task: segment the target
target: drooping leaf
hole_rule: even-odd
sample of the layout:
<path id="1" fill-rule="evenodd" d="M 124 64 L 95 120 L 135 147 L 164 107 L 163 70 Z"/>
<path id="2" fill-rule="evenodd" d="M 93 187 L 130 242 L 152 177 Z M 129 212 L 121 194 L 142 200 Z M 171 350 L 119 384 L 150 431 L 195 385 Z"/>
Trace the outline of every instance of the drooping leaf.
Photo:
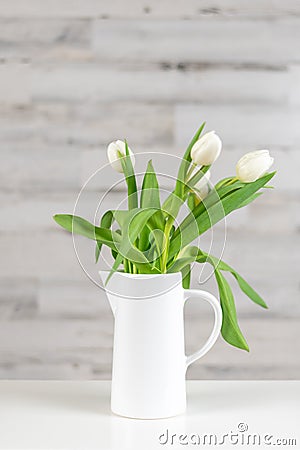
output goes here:
<path id="1" fill-rule="evenodd" d="M 220 299 L 223 313 L 222 334 L 226 341 L 235 346 L 249 351 L 249 349 L 244 337 L 242 334 L 237 321 L 237 317 L 234 299 L 231 289 L 226 279 L 221 273 L 221 271 L 228 271 L 235 277 L 242 291 L 251 299 L 256 303 L 263 307 L 267 307 L 264 301 L 250 285 L 232 268 L 227 264 L 220 260 L 198 249 L 198 254 L 196 258 L 197 262 L 202 263 L 209 262 L 214 268 L 214 272 L 219 289 Z"/>
<path id="2" fill-rule="evenodd" d="M 232 269 L 230 270 L 229 270 L 236 279 L 242 291 L 255 303 L 266 309 L 269 307 L 267 305 L 258 293 L 247 283 L 245 279 Z"/>
<path id="3" fill-rule="evenodd" d="M 69 214 L 56 214 L 53 218 L 59 225 L 68 231 L 72 233 L 84 236 L 88 238 L 99 242 L 115 250 L 116 250 L 116 244 L 120 243 L 120 237 L 118 234 L 111 230 L 104 228 L 97 227 L 86 220 L 78 216 L 74 216 Z"/>
<path id="4" fill-rule="evenodd" d="M 218 269 L 216 269 L 215 274 L 219 290 L 220 299 L 223 316 L 222 324 L 221 333 L 224 339 L 230 344 L 236 347 L 244 350 L 249 351 L 248 345 L 241 331 L 237 321 L 237 317 L 233 294 L 229 285 L 227 281 Z"/>
<path id="5" fill-rule="evenodd" d="M 197 259 L 198 262 L 204 262 L 206 261 L 213 265 L 213 267 L 219 269 L 217 270 L 226 271 L 232 274 L 238 283 L 240 288 L 253 302 L 266 309 L 268 308 L 266 303 L 256 291 L 247 283 L 245 279 L 230 266 L 223 261 L 216 258 L 202 251 L 201 250 Z"/>

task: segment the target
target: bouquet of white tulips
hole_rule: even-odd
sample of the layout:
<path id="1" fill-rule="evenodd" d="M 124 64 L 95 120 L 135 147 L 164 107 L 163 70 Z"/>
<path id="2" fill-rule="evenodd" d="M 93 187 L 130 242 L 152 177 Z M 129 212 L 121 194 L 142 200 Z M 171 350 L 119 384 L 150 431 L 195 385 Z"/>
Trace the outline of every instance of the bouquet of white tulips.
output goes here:
<path id="1" fill-rule="evenodd" d="M 267 173 L 273 162 L 267 149 L 245 154 L 236 165 L 236 175 L 221 180 L 213 187 L 209 184 L 210 168 L 220 154 L 223 143 L 214 131 L 201 135 L 205 124 L 202 124 L 189 145 L 181 161 L 174 189 L 162 204 L 157 177 L 151 161 L 149 160 L 139 196 L 134 168 L 135 158 L 127 143 L 119 140 L 108 145 L 108 158 L 113 169 L 125 175 L 128 193 L 128 210 L 109 210 L 103 215 L 99 227 L 80 217 L 66 214 L 58 214 L 53 217 L 57 223 L 70 232 L 81 235 L 96 241 L 96 260 L 97 262 L 103 245 L 109 246 L 114 260 L 111 270 L 111 274 L 119 270 L 135 274 L 154 274 L 182 272 L 183 288 L 189 288 L 192 263 L 208 263 L 212 265 L 218 286 L 223 315 L 222 336 L 228 343 L 242 349 L 249 350 L 247 343 L 239 327 L 233 295 L 229 284 L 222 272 L 228 272 L 233 275 L 242 291 L 254 302 L 267 309 L 266 304 L 257 292 L 231 267 L 224 262 L 200 249 L 192 243 L 201 235 L 231 212 L 247 205 L 261 195 L 260 189 L 266 186 L 275 173 Z M 175 221 L 183 204 L 188 205 L 188 213 L 177 227 Z"/>

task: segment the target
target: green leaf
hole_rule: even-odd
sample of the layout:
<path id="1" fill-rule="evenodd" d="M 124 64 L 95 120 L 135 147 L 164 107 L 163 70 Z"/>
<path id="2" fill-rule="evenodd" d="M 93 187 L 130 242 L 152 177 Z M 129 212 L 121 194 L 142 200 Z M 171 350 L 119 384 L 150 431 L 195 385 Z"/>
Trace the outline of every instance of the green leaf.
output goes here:
<path id="1" fill-rule="evenodd" d="M 222 335 L 226 341 L 235 346 L 250 351 L 238 325 L 233 295 L 230 287 L 227 281 L 221 273 L 221 271 L 228 271 L 235 277 L 242 291 L 252 300 L 256 303 L 265 308 L 267 307 L 264 301 L 257 293 L 232 267 L 220 260 L 200 250 L 199 251 L 196 261 L 202 263 L 208 262 L 214 267 L 215 275 L 218 284 L 223 315 Z"/>
<path id="2" fill-rule="evenodd" d="M 234 277 L 238 283 L 242 291 L 255 303 L 266 309 L 269 307 L 267 305 L 261 297 L 246 281 L 242 276 L 237 273 L 234 269 L 224 262 L 223 261 L 219 261 L 218 266 L 219 270 L 226 271 L 230 272 Z"/>
<path id="3" fill-rule="evenodd" d="M 127 245 L 129 240 L 133 243 L 139 235 L 144 226 L 155 216 L 159 210 L 155 208 L 148 208 L 144 209 L 136 208 L 129 211 L 125 210 L 115 210 L 113 213 L 116 220 L 119 224 L 122 230 L 122 234 L 126 239 L 126 243 Z M 152 231 L 152 228 L 150 224 L 149 226 Z"/>
<path id="4" fill-rule="evenodd" d="M 174 194 L 175 192 L 175 195 L 182 199 L 183 199 L 184 195 L 184 191 L 187 172 L 189 168 L 191 161 L 191 151 L 193 146 L 198 140 L 205 126 L 205 122 L 204 122 L 197 131 L 191 141 L 186 150 L 179 168 L 175 189 Z"/>
<path id="5" fill-rule="evenodd" d="M 169 260 L 176 254 L 180 248 L 183 248 L 218 222 L 231 212 L 238 208 L 251 196 L 269 181 L 274 176 L 275 172 L 265 175 L 256 181 L 245 185 L 226 196 L 196 217 L 191 212 L 186 218 L 175 232 L 171 240 L 169 251 Z M 194 218 L 190 221 L 190 214 L 192 214 Z"/>
<path id="6" fill-rule="evenodd" d="M 127 212 L 127 216 L 123 224 L 122 230 L 123 240 L 119 252 L 123 254 L 126 258 L 135 241 L 139 235 L 141 231 L 148 221 L 158 210 L 155 208 L 139 209 L 137 208 Z M 115 219 L 118 220 L 118 211 Z"/>
<path id="7" fill-rule="evenodd" d="M 191 223 L 195 222 L 195 218 L 199 217 L 199 216 L 207 211 L 214 205 L 219 205 L 221 213 L 222 211 L 222 207 L 221 200 L 223 199 L 231 193 L 245 186 L 245 184 L 240 182 L 241 181 L 236 181 L 235 183 L 228 186 L 223 186 L 217 190 L 216 189 L 212 189 L 204 200 L 198 203 L 197 205 L 191 212 L 184 220 L 177 229 L 174 234 L 174 238 L 187 227 Z"/>
<path id="8" fill-rule="evenodd" d="M 110 229 L 114 219 L 113 212 L 114 211 L 109 210 L 105 212 L 101 219 L 100 223 L 100 227 Z M 96 243 L 95 254 L 95 260 L 97 264 L 99 258 L 102 246 L 103 245 L 99 242 Z"/>
<path id="9" fill-rule="evenodd" d="M 230 270 L 229 270 L 236 279 L 242 291 L 255 303 L 266 309 L 268 309 L 267 305 L 258 293 L 248 284 L 244 278 L 237 273 L 237 272 L 230 268 Z"/>
<path id="10" fill-rule="evenodd" d="M 117 257 L 118 253 L 115 251 L 111 249 L 111 253 L 113 258 L 114 258 L 114 261 Z"/>
<path id="11" fill-rule="evenodd" d="M 161 209 L 159 186 L 157 178 L 151 160 L 148 163 L 145 175 L 143 180 L 141 194 L 141 208 L 156 208 L 157 212 L 153 215 L 150 221 L 149 226 L 144 226 L 140 233 L 139 248 L 142 251 L 149 249 L 149 236 L 151 231 L 157 229 L 163 230 L 164 226 L 164 218 Z"/>
<path id="12" fill-rule="evenodd" d="M 143 253 L 139 249 L 134 246 L 134 244 L 141 230 L 146 224 L 150 217 L 158 211 L 154 208 L 142 209 L 136 208 L 128 211 L 116 210 L 113 213 L 116 220 L 120 225 L 122 233 L 122 238 L 121 243 L 117 245 L 117 250 L 119 254 L 114 263 L 108 278 L 107 277 L 107 282 L 115 271 L 116 271 L 124 259 L 128 260 L 141 270 L 141 273 L 159 273 L 156 268 L 151 265 Z"/>
<path id="13" fill-rule="evenodd" d="M 174 191 L 169 194 L 169 195 L 165 201 L 162 206 L 162 210 L 166 218 L 171 217 L 173 221 L 174 220 L 175 220 L 182 205 L 184 205 L 185 201 L 180 197 L 176 195 Z"/>
<path id="14" fill-rule="evenodd" d="M 152 159 L 148 163 L 145 175 L 143 181 L 142 185 L 141 198 L 141 208 L 153 208 L 160 209 L 161 207 L 160 201 L 159 186 L 157 178 L 152 164 Z"/>
<path id="15" fill-rule="evenodd" d="M 240 288 L 253 302 L 266 309 L 268 308 L 266 304 L 259 294 L 249 285 L 243 277 L 239 274 L 230 266 L 223 261 L 219 259 L 200 250 L 196 261 L 202 263 L 207 262 L 211 264 L 214 268 L 222 271 L 226 271 L 232 274 L 238 283 Z"/>
<path id="16" fill-rule="evenodd" d="M 223 319 L 222 324 L 221 333 L 224 339 L 230 344 L 236 347 L 244 350 L 249 351 L 248 345 L 240 329 L 237 321 L 237 317 L 235 305 L 233 295 L 230 287 L 227 281 L 218 269 L 216 269 L 215 274 L 219 290 L 220 299 L 223 315 Z"/>
<path id="17" fill-rule="evenodd" d="M 136 212 L 140 209 L 136 208 L 134 209 L 129 211 L 127 210 L 114 210 L 113 212 L 114 218 L 121 228 L 121 234 L 125 235 L 124 234 L 124 231 L 127 226 L 128 228 L 128 224 L 127 224 L 132 216 L 136 214 Z"/>
<path id="18" fill-rule="evenodd" d="M 119 267 L 122 263 L 123 259 L 122 255 L 119 253 L 117 253 L 117 255 L 111 269 L 109 274 L 106 280 L 105 284 L 107 284 L 113 274 L 117 271 Z"/>
<path id="19" fill-rule="evenodd" d="M 197 247 L 193 246 L 189 246 L 185 248 L 177 255 L 177 257 L 171 264 L 167 269 L 167 273 L 173 273 L 181 271 L 185 266 L 189 265 L 189 266 L 194 262 L 196 261 L 198 254 L 199 250 Z"/>
<path id="20" fill-rule="evenodd" d="M 53 216 L 55 222 L 68 231 L 72 233 L 84 236 L 88 238 L 99 242 L 102 244 L 106 245 L 116 251 L 116 244 L 120 243 L 121 239 L 118 234 L 108 229 L 95 226 L 86 220 L 78 216 L 74 216 L 69 214 L 57 214 Z"/>
<path id="21" fill-rule="evenodd" d="M 187 172 L 191 164 L 191 155 L 190 155 L 192 147 L 199 138 L 205 126 L 205 121 L 197 131 L 194 136 L 187 148 L 182 159 L 178 172 L 175 188 L 173 192 L 169 195 L 165 201 L 162 206 L 162 210 L 168 215 L 169 215 L 174 219 L 176 218 L 180 209 L 184 202 L 186 197 L 185 188 L 185 184 Z"/>
<path id="22" fill-rule="evenodd" d="M 191 276 L 191 269 L 190 265 L 187 265 L 181 269 L 182 277 L 182 286 L 184 289 L 188 289 L 190 288 Z"/>
<path id="23" fill-rule="evenodd" d="M 150 263 L 154 266 L 159 269 L 160 267 L 160 258 L 162 254 L 165 243 L 165 236 L 163 231 L 159 229 L 154 229 L 150 231 L 149 239 L 151 244 L 149 249 L 144 253 Z"/>
<path id="24" fill-rule="evenodd" d="M 231 176 L 220 180 L 215 186 L 215 188 L 216 190 L 222 187 L 229 182 L 230 182 L 234 179 L 236 178 Z"/>
<path id="25" fill-rule="evenodd" d="M 119 155 L 120 159 L 124 173 L 128 189 L 128 209 L 138 208 L 138 200 L 137 187 L 135 175 L 134 170 L 130 156 L 127 142 L 125 139 L 125 148 L 126 154 L 125 158 L 120 152 Z"/>
<path id="26" fill-rule="evenodd" d="M 150 264 L 147 260 L 148 259 L 144 259 L 145 262 L 139 262 L 139 260 L 143 260 L 143 253 L 142 253 L 137 249 L 131 249 L 128 253 L 129 256 L 133 259 L 132 264 L 134 264 L 141 274 L 159 274 L 160 272 L 156 267 Z M 106 284 L 107 284 L 113 274 L 117 271 L 123 260 L 122 254 L 117 252 L 116 257 L 114 263 L 110 272 L 106 280 Z M 128 261 L 126 262 L 131 261 L 129 257 L 125 260 Z"/>
<path id="27" fill-rule="evenodd" d="M 246 206 L 255 200 L 260 196 L 262 195 L 262 192 L 257 192 L 259 193 L 256 193 L 251 196 L 241 204 L 237 209 L 242 208 Z"/>
<path id="28" fill-rule="evenodd" d="M 195 199 L 196 195 L 193 193 L 189 193 L 187 200 L 187 204 L 190 210 L 193 211 L 196 206 L 196 197 Z"/>

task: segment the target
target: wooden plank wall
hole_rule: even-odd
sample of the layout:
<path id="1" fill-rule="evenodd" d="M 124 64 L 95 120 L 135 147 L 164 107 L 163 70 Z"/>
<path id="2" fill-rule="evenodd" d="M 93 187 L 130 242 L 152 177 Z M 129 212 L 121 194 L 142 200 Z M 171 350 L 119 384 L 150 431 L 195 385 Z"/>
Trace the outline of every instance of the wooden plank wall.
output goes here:
<path id="1" fill-rule="evenodd" d="M 179 156 L 200 121 L 206 120 L 208 129 L 215 129 L 223 139 L 224 151 L 213 172 L 213 181 L 233 172 L 235 163 L 244 152 L 261 148 L 270 148 L 279 171 L 274 182 L 276 190 L 270 191 L 246 210 L 235 213 L 227 222 L 227 241 L 224 258 L 244 274 L 264 296 L 270 307 L 269 311 L 263 311 L 251 303 L 234 287 L 241 324 L 251 347 L 250 355 L 231 348 L 220 340 L 210 354 L 190 369 L 189 378 L 268 379 L 299 378 L 299 245 L 300 79 L 300 5 L 298 0 L 224 0 L 160 0 L 130 1 L 66 0 L 2 0 L 0 4 L 0 215 L 0 378 L 110 379 L 113 323 L 107 302 L 101 290 L 88 280 L 77 262 L 70 237 L 57 228 L 51 218 L 53 212 L 72 211 L 78 192 L 96 168 L 106 163 L 105 146 L 113 139 L 127 137 L 134 152 L 154 152 L 154 163 L 159 165 L 159 154 L 168 153 Z M 188 351 L 196 350 L 209 331 L 211 315 L 207 309 L 191 301 L 186 311 Z M 82 209 L 92 217 L 102 193 L 121 177 L 106 171 L 86 188 Z M 80 242 L 82 258 L 92 272 L 92 248 Z M 122 183 L 106 202 L 106 206 L 120 202 L 124 197 Z M 220 250 L 223 240 L 222 227 L 216 229 L 215 242 Z M 215 284 L 210 279 L 206 288 L 216 293 Z M 209 245 L 209 238 L 204 238 L 203 245 Z"/>

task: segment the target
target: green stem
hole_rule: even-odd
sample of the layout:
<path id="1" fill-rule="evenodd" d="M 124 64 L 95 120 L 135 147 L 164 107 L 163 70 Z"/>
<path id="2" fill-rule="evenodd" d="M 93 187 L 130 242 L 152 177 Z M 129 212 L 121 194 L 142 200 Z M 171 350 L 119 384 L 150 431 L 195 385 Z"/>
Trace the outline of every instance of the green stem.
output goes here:
<path id="1" fill-rule="evenodd" d="M 210 165 L 206 166 L 201 166 L 197 172 L 190 178 L 192 179 L 187 180 L 186 183 L 185 191 L 188 191 L 204 176 L 206 172 L 208 172 Z"/>
<path id="2" fill-rule="evenodd" d="M 192 163 L 192 164 L 186 175 L 186 181 L 187 183 L 194 170 L 197 166 L 195 163 Z"/>
<path id="3" fill-rule="evenodd" d="M 239 180 L 237 179 L 239 178 L 235 177 L 233 178 L 224 185 L 228 186 L 236 182 L 237 181 Z"/>
<path id="4" fill-rule="evenodd" d="M 170 234 L 174 220 L 174 219 L 169 216 L 168 221 L 165 228 L 164 235 L 164 247 L 161 258 L 161 273 L 166 273 L 167 271 L 168 254 L 169 252 Z"/>
<path id="5" fill-rule="evenodd" d="M 125 258 L 123 263 L 125 272 L 125 273 L 129 273 L 128 259 L 127 261 Z"/>

